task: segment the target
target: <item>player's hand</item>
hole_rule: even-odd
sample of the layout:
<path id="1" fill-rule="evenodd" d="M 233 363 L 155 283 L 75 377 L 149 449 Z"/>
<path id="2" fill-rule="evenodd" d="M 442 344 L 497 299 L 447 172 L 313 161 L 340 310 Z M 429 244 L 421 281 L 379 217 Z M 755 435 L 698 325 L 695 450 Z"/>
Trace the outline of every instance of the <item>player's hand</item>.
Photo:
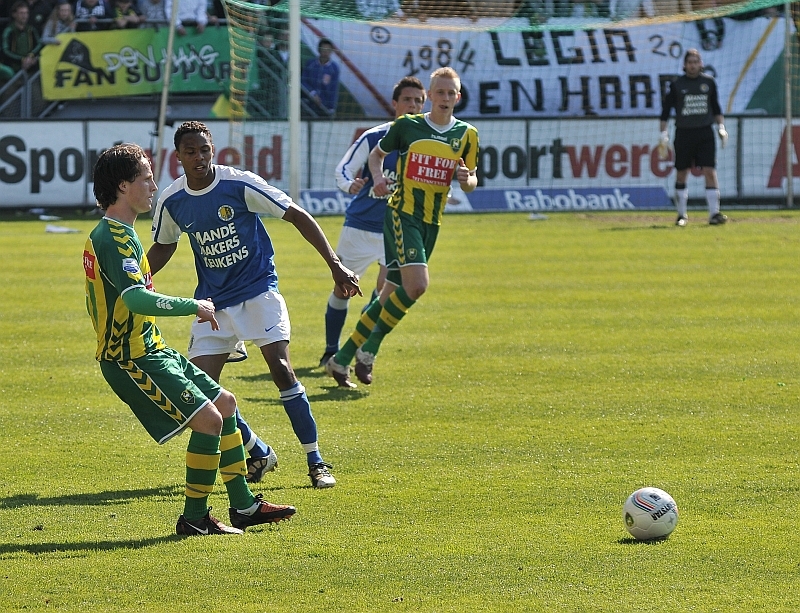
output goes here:
<path id="1" fill-rule="evenodd" d="M 352 271 L 338 262 L 338 266 L 331 270 L 336 287 L 348 298 L 353 297 L 356 295 L 363 296 L 362 292 L 359 286 L 359 277 Z"/>
<path id="2" fill-rule="evenodd" d="M 459 161 L 458 167 L 456 173 L 456 177 L 459 183 L 464 183 L 468 181 L 471 175 L 471 174 L 466 164 L 462 157 Z"/>
<path id="3" fill-rule="evenodd" d="M 210 322 L 213 331 L 219 330 L 219 324 L 215 317 L 215 306 L 210 298 L 205 300 L 198 300 L 198 306 L 197 317 L 199 322 Z"/>
<path id="4" fill-rule="evenodd" d="M 725 148 L 727 144 L 728 140 L 728 133 L 723 124 L 718 124 L 718 129 L 717 127 L 719 137 L 721 142 L 721 148 Z"/>
<path id="5" fill-rule="evenodd" d="M 385 177 L 381 176 L 382 177 L 374 177 L 373 193 L 378 197 L 384 197 L 389 195 L 390 191 Z"/>
<path id="6" fill-rule="evenodd" d="M 658 156 L 660 160 L 665 160 L 668 158 L 671 147 L 669 139 L 669 134 L 666 130 L 661 132 L 657 149 Z"/>
<path id="7" fill-rule="evenodd" d="M 348 189 L 349 193 L 353 195 L 359 193 L 365 184 L 366 180 L 362 178 L 355 178 Z"/>

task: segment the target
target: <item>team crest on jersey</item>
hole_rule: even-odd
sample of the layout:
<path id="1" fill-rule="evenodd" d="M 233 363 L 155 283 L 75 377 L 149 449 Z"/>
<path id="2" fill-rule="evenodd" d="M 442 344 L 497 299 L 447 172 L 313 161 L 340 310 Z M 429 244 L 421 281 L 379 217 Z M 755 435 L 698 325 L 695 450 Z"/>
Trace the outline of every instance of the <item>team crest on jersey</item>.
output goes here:
<path id="1" fill-rule="evenodd" d="M 709 91 L 709 87 L 708 84 L 704 83 L 700 85 L 700 88 L 701 92 L 706 93 Z"/>
<path id="2" fill-rule="evenodd" d="M 410 260 L 415 260 L 417 259 L 417 255 L 418 253 L 416 248 L 409 248 L 407 252 L 407 259 Z"/>
<path id="3" fill-rule="evenodd" d="M 222 221 L 227 222 L 234 218 L 234 212 L 233 208 L 229 205 L 222 205 L 218 210 L 218 216 Z"/>
<path id="4" fill-rule="evenodd" d="M 180 397 L 183 402 L 188 405 L 195 405 L 195 396 L 190 390 L 186 389 L 182 391 Z"/>
<path id="5" fill-rule="evenodd" d="M 140 274 L 139 266 L 137 260 L 133 258 L 125 258 L 122 262 L 122 268 L 124 272 L 130 275 L 136 275 Z"/>
<path id="6" fill-rule="evenodd" d="M 461 139 L 459 138 L 452 138 L 450 142 L 450 146 L 454 152 L 459 150 L 461 147 Z"/>

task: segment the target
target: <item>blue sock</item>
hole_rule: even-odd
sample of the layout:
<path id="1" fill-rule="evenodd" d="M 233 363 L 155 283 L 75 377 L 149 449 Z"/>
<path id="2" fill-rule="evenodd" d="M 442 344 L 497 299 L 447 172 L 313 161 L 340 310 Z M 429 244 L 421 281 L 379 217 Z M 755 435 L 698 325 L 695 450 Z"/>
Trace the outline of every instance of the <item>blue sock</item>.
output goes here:
<path id="1" fill-rule="evenodd" d="M 323 461 L 317 446 L 317 428 L 305 390 L 299 380 L 293 387 L 280 392 L 280 396 L 295 433 L 307 454 L 308 464 L 312 465 Z"/>
<path id="2" fill-rule="evenodd" d="M 329 298 L 328 304 L 325 316 L 326 342 L 326 353 L 335 353 L 339 348 L 339 341 L 341 333 L 346 321 L 348 310 L 348 299 L 338 298 L 332 293 Z"/>
<path id="3" fill-rule="evenodd" d="M 251 457 L 256 458 L 266 457 L 270 451 L 270 446 L 260 439 L 252 430 L 242 416 L 237 405 L 236 410 L 236 418 L 237 426 L 241 432 L 243 444 L 245 449 Z"/>

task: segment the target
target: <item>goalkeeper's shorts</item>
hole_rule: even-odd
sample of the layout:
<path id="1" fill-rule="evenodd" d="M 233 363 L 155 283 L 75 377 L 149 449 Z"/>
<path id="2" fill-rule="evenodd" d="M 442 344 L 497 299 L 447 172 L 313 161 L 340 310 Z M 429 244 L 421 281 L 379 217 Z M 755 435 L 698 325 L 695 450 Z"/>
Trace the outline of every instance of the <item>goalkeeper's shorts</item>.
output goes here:
<path id="1" fill-rule="evenodd" d="M 716 148 L 715 131 L 710 125 L 699 128 L 677 128 L 674 144 L 675 154 L 675 169 L 684 170 L 693 166 L 700 167 L 715 168 Z"/>

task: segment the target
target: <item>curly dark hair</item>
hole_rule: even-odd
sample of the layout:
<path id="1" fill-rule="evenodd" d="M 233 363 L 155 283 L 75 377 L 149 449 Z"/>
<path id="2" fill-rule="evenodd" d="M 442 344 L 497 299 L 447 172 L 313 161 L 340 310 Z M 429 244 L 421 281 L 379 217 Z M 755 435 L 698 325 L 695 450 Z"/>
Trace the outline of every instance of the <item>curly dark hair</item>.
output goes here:
<path id="1" fill-rule="evenodd" d="M 181 124 L 176 131 L 174 135 L 174 141 L 175 151 L 179 150 L 181 139 L 185 134 L 196 133 L 207 135 L 209 142 L 214 142 L 210 131 L 206 125 L 198 121 L 189 121 Z"/>
<path id="2" fill-rule="evenodd" d="M 120 143 L 101 153 L 93 169 L 94 194 L 99 206 L 104 211 L 117 201 L 119 185 L 124 181 L 133 182 L 140 173 L 140 165 L 142 158 L 146 158 L 144 150 L 136 144 Z"/>

